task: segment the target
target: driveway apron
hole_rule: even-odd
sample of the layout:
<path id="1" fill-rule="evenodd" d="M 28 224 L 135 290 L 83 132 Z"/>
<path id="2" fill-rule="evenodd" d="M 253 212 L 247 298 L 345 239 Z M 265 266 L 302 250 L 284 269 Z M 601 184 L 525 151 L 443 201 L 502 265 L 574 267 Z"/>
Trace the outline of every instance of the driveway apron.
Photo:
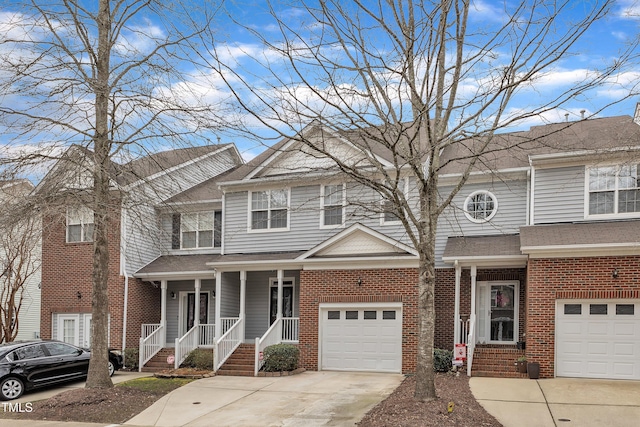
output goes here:
<path id="1" fill-rule="evenodd" d="M 640 419 L 640 381 L 558 378 L 537 380 L 472 377 L 470 381 L 471 390 L 479 403 L 505 427 L 556 427 L 569 426 L 594 427 L 598 426 L 617 427 L 637 426 Z"/>
<path id="2" fill-rule="evenodd" d="M 400 384 L 404 377 L 399 374 L 336 372 L 309 372 L 287 377 L 232 377 L 218 376 L 192 382 L 166 395 L 140 414 L 128 421 L 125 425 L 140 426 L 284 426 L 304 425 L 309 426 L 332 426 L 352 425 L 360 420 L 366 412 L 389 395 Z"/>

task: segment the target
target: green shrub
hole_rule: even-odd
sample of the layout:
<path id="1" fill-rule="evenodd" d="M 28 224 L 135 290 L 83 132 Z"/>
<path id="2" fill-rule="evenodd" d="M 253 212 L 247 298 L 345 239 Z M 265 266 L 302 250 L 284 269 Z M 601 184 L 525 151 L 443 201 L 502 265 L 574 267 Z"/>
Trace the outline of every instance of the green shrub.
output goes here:
<path id="1" fill-rule="evenodd" d="M 124 363 L 126 368 L 137 370 L 139 366 L 139 348 L 125 348 L 124 353 Z"/>
<path id="2" fill-rule="evenodd" d="M 190 352 L 185 359 L 181 365 L 181 367 L 187 367 L 194 368 L 200 370 L 213 370 L 213 353 L 211 349 L 205 349 L 197 348 Z"/>
<path id="3" fill-rule="evenodd" d="M 439 372 L 446 372 L 450 371 L 452 367 L 453 351 L 442 349 L 434 349 L 434 360 L 433 365 L 434 371 Z"/>
<path id="4" fill-rule="evenodd" d="M 299 351 L 298 346 L 290 344 L 277 344 L 265 348 L 263 354 L 264 365 L 263 369 L 268 372 L 287 371 L 291 371 L 298 368 Z"/>

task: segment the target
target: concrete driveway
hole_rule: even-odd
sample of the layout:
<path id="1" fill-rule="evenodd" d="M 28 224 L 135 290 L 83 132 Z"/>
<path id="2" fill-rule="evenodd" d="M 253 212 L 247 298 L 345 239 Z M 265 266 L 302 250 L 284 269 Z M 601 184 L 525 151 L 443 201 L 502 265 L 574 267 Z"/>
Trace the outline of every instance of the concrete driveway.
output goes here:
<path id="1" fill-rule="evenodd" d="M 339 426 L 352 425 L 363 417 L 366 412 L 389 395 L 405 378 L 399 374 L 332 372 L 305 372 L 287 377 L 232 377 L 218 376 L 199 380 L 188 384 L 168 394 L 125 424 L 135 426 L 276 426 Z"/>
<path id="2" fill-rule="evenodd" d="M 538 380 L 471 377 L 470 382 L 471 390 L 479 403 L 505 427 L 549 427 L 574 426 L 589 427 L 593 426 L 626 427 L 638 425 L 640 418 L 640 381 L 625 381 L 559 378 Z"/>

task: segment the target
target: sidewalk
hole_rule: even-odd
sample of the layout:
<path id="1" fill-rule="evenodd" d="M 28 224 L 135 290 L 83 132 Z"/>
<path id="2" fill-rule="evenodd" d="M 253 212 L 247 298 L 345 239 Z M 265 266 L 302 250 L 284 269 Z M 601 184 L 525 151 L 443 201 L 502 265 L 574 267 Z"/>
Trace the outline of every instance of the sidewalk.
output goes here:
<path id="1" fill-rule="evenodd" d="M 472 377 L 470 381 L 471 391 L 480 404 L 505 427 L 556 427 L 560 425 L 588 427 L 626 427 L 638 425 L 640 418 L 640 381 L 579 379 L 559 378 L 537 380 Z"/>

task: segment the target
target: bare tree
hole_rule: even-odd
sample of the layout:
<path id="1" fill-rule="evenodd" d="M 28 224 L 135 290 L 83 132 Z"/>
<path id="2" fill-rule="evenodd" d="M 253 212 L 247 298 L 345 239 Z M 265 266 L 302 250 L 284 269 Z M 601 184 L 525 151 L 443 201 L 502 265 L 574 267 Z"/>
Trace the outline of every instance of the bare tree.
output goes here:
<path id="1" fill-rule="evenodd" d="M 13 208 L 22 204 L 33 186 L 25 180 L 9 180 L 1 183 L 0 198 L 2 205 L 0 212 L 3 219 L 0 229 L 0 262 L 2 262 L 0 276 L 0 342 L 12 342 L 17 336 L 20 326 L 20 316 L 26 287 L 36 276 L 40 267 L 40 227 L 38 215 L 20 216 L 16 217 L 12 214 L 21 210 Z"/>
<path id="2" fill-rule="evenodd" d="M 470 23 L 476 5 L 470 0 L 351 2 L 321 0 L 282 5 L 271 2 L 264 12 L 273 31 L 261 31 L 237 21 L 254 38 L 249 46 L 263 48 L 263 55 L 243 50 L 240 46 L 218 44 L 211 66 L 217 69 L 247 117 L 244 133 L 264 140 L 265 136 L 287 138 L 305 145 L 310 156 L 330 158 L 339 172 L 380 194 L 386 208 L 399 218 L 419 256 L 419 335 L 416 398 L 423 400 L 435 399 L 433 364 L 434 336 L 435 240 L 438 220 L 474 170 L 491 168 L 485 156 L 531 141 L 498 138 L 499 131 L 552 111 L 575 99 L 585 100 L 589 90 L 608 82 L 615 73 L 624 71 L 635 45 L 624 46 L 612 63 L 582 74 L 569 85 L 534 99 L 538 86 L 553 78 L 553 71 L 574 54 L 575 45 L 593 25 L 611 12 L 612 1 L 590 2 L 575 9 L 576 2 L 541 0 L 496 4 L 492 20 Z M 346 159 L 335 150 L 335 136 L 344 136 L 362 149 L 362 155 Z M 458 163 L 456 179 L 445 188 L 439 185 L 439 175 L 450 165 Z M 406 198 L 402 178 L 408 174 L 416 180 L 417 203 Z M 313 121 L 322 132 L 299 132 Z M 388 162 L 375 155 L 383 151 Z"/>
<path id="3" fill-rule="evenodd" d="M 107 285 L 109 257 L 108 222 L 114 205 L 123 201 L 113 167 L 114 160 L 135 158 L 161 146 L 178 147 L 185 144 L 197 144 L 206 139 L 203 123 L 210 127 L 214 115 L 210 102 L 206 102 L 207 91 L 199 85 L 190 56 L 197 47 L 191 42 L 201 29 L 209 27 L 214 11 L 206 4 L 195 5 L 151 0 L 50 1 L 46 2 L 32 0 L 25 3 L 8 1 L 3 4 L 0 40 L 0 86 L 3 96 L 0 105 L 0 125 L 8 142 L 0 166 L 30 175 L 47 160 L 69 162 L 71 167 L 81 168 L 78 182 L 69 182 L 69 175 L 62 174 L 58 182 L 49 179 L 47 192 L 39 192 L 40 202 L 47 204 L 64 193 L 63 203 L 72 199 L 94 210 L 93 232 L 92 351 L 87 382 L 89 388 L 112 387 L 108 372 L 108 304 Z M 84 158 L 60 155 L 72 144 L 87 148 Z"/>

